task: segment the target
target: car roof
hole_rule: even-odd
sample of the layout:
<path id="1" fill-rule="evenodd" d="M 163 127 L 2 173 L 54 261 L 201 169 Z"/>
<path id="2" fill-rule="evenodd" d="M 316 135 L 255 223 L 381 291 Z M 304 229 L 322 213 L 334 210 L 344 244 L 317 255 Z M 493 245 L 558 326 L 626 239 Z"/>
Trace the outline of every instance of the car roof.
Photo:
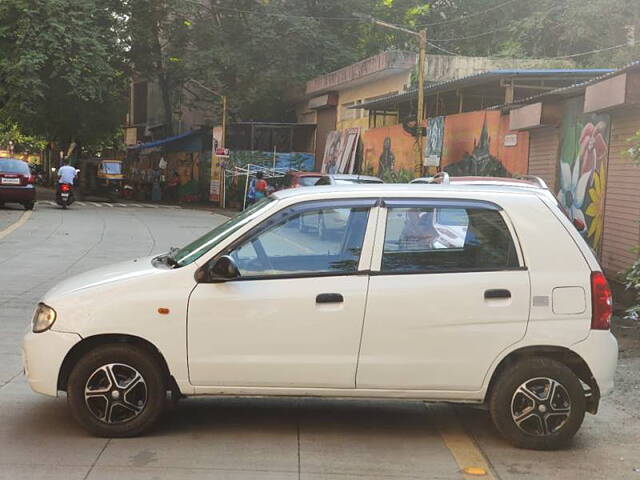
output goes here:
<path id="1" fill-rule="evenodd" d="M 508 186 L 524 188 L 547 189 L 546 185 L 541 180 L 536 177 L 513 178 L 509 177 L 494 177 L 472 176 L 461 176 L 453 177 L 449 177 L 449 183 L 459 185 L 496 186 Z M 426 184 L 433 185 L 441 183 L 434 180 L 434 177 L 420 177 L 411 181 L 416 184 Z"/>
<path id="2" fill-rule="evenodd" d="M 371 196 L 390 197 L 396 195 L 406 196 L 414 194 L 418 197 L 424 197 L 429 192 L 447 193 L 453 195 L 460 193 L 478 192 L 480 194 L 486 193 L 521 194 L 533 194 L 537 196 L 550 195 L 549 190 L 541 188 L 523 188 L 519 186 L 509 185 L 435 184 L 430 184 L 427 190 L 423 184 L 386 184 L 352 184 L 336 186 L 334 185 L 305 187 L 294 189 L 281 190 L 271 194 L 277 199 L 284 199 L 302 195 L 316 194 L 320 199 L 329 197 L 354 196 L 373 197 Z"/>

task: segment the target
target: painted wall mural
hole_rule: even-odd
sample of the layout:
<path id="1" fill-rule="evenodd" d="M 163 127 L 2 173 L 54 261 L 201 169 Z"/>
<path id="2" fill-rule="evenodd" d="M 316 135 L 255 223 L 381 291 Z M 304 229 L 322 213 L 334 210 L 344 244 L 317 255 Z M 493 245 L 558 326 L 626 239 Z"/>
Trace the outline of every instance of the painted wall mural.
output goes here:
<path id="1" fill-rule="evenodd" d="M 395 125 L 366 130 L 363 135 L 363 156 L 364 162 L 363 173 L 376 175 L 388 183 L 406 182 L 414 178 L 415 163 L 418 157 L 418 150 L 416 138 L 406 132 L 403 125 Z"/>
<path id="2" fill-rule="evenodd" d="M 478 111 L 446 116 L 444 127 L 445 132 L 441 164 L 444 170 L 451 175 L 459 176 L 463 175 L 484 176 L 510 176 L 527 173 L 528 168 L 529 132 L 521 132 L 509 131 L 508 123 L 508 116 L 504 115 L 497 111 Z M 508 135 L 515 138 L 515 145 L 505 146 L 505 138 Z"/>
<path id="3" fill-rule="evenodd" d="M 566 209 L 572 219 L 582 226 L 581 232 L 596 253 L 600 251 L 604 218 L 604 195 L 606 183 L 606 171 L 608 158 L 610 127 L 610 116 L 606 114 L 583 114 L 583 98 L 577 98 L 567 102 L 561 128 L 560 159 L 558 171 L 558 181 L 559 189 L 557 193 L 558 200 Z"/>
<path id="4" fill-rule="evenodd" d="M 442 154 L 444 138 L 444 126 L 445 116 L 438 116 L 436 117 L 432 117 L 427 120 L 426 136 L 424 145 L 425 147 L 424 158 L 423 156 L 425 166 L 432 166 L 436 167 L 440 166 Z"/>
<path id="5" fill-rule="evenodd" d="M 508 117 L 497 111 L 477 111 L 429 119 L 425 149 L 425 159 L 430 155 L 433 162 L 437 160 L 439 153 L 439 166 L 451 175 L 496 176 L 510 176 L 527 173 L 528 167 L 529 133 L 510 131 Z M 377 175 L 387 182 L 404 182 L 414 178 L 414 170 L 418 155 L 416 138 L 406 131 L 401 124 L 366 130 L 363 135 L 364 153 L 364 172 Z"/>
<path id="6" fill-rule="evenodd" d="M 353 173 L 355 165 L 355 159 L 360 133 L 360 128 L 349 128 L 342 131 L 330 131 L 327 137 L 321 172 L 330 174 L 337 173 Z"/>

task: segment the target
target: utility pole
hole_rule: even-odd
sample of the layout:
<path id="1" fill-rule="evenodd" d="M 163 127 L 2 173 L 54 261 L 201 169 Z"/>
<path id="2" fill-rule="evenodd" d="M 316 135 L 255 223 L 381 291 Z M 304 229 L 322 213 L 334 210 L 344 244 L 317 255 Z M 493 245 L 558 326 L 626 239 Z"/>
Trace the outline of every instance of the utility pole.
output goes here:
<path id="1" fill-rule="evenodd" d="M 418 63 L 418 100 L 416 122 L 416 127 L 418 150 L 418 159 L 415 166 L 415 173 L 418 177 L 422 176 L 423 166 L 424 145 L 423 138 L 423 125 L 425 121 L 424 93 L 426 58 L 427 34 L 426 28 L 420 31 L 415 31 L 386 22 L 365 14 L 354 13 L 354 16 L 370 21 L 375 25 L 402 32 L 413 36 L 418 39 L 419 52 Z"/>

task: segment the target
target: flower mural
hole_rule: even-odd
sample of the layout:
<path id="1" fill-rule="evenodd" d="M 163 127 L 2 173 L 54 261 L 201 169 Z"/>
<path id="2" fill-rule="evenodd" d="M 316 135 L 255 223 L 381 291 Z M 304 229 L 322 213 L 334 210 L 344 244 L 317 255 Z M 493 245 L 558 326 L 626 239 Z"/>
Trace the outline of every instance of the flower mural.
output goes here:
<path id="1" fill-rule="evenodd" d="M 562 124 L 562 133 L 560 155 L 558 200 L 564 206 L 574 223 L 581 227 L 581 232 L 595 252 L 599 252 L 602 240 L 604 213 L 604 197 L 606 186 L 606 172 L 608 153 L 608 139 L 610 128 L 610 119 L 609 115 L 587 114 L 582 113 L 582 103 L 580 98 L 568 102 Z"/>
<path id="2" fill-rule="evenodd" d="M 560 183 L 561 186 L 557 196 L 558 200 L 565 208 L 572 220 L 579 220 L 586 227 L 586 220 L 582 210 L 586 194 L 586 191 L 590 177 L 590 172 L 581 174 L 580 164 L 580 160 L 576 159 L 572 170 L 567 162 L 561 162 Z"/>
<path id="3" fill-rule="evenodd" d="M 582 162 L 582 172 L 592 174 L 596 168 L 607 155 L 608 147 L 605 137 L 608 130 L 607 122 L 600 120 L 595 125 L 592 123 L 587 123 L 582 130 L 580 140 L 580 144 L 579 157 Z"/>
<path id="4" fill-rule="evenodd" d="M 593 239 L 593 244 L 599 245 L 602 237 L 602 233 L 604 225 L 604 200 L 606 173 L 606 166 L 603 162 L 600 170 L 593 175 L 592 187 L 588 191 L 591 202 L 585 211 L 586 215 L 592 218 L 587 234 L 587 236 Z"/>

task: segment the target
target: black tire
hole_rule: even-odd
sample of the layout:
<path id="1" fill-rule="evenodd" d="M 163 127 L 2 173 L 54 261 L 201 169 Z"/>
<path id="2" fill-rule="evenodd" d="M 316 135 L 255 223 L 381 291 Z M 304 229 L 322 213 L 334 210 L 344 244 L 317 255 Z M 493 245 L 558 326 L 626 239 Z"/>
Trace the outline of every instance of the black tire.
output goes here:
<path id="1" fill-rule="evenodd" d="M 77 362 L 70 375 L 67 386 L 67 400 L 73 417 L 83 427 L 96 436 L 114 438 L 136 436 L 149 429 L 155 424 L 165 407 L 166 397 L 166 381 L 162 370 L 152 355 L 134 346 L 127 344 L 111 344 L 96 348 L 87 353 Z M 102 382 L 101 388 L 110 389 L 114 386 L 106 371 L 107 367 L 122 383 L 115 398 L 113 391 L 103 399 L 97 394 L 89 400 L 85 399 L 85 388 Z M 135 382 L 127 383 L 129 374 L 136 378 L 134 372 L 140 375 L 144 383 L 138 382 L 128 391 L 127 387 Z M 96 412 L 105 410 L 104 419 L 100 419 Z M 107 422 L 107 408 L 112 422 Z M 109 384 L 104 383 L 105 378 Z"/>
<path id="2" fill-rule="evenodd" d="M 538 450 L 549 450 L 561 448 L 569 443 L 580 427 L 584 418 L 586 407 L 584 391 L 578 377 L 563 363 L 547 358 L 534 357 L 520 361 L 504 370 L 500 375 L 492 391 L 489 401 L 490 414 L 497 429 L 507 440 L 517 447 Z M 540 396 L 528 395 L 522 390 L 518 390 L 524 385 L 529 393 L 538 393 Z M 542 399 L 549 391 L 553 392 L 553 398 Z M 555 386 L 551 381 L 557 382 L 562 388 Z M 520 422 L 520 427 L 516 422 L 517 417 Z"/>
<path id="3" fill-rule="evenodd" d="M 35 203 L 36 202 L 31 201 L 29 202 L 22 203 L 25 210 L 33 210 Z"/>

